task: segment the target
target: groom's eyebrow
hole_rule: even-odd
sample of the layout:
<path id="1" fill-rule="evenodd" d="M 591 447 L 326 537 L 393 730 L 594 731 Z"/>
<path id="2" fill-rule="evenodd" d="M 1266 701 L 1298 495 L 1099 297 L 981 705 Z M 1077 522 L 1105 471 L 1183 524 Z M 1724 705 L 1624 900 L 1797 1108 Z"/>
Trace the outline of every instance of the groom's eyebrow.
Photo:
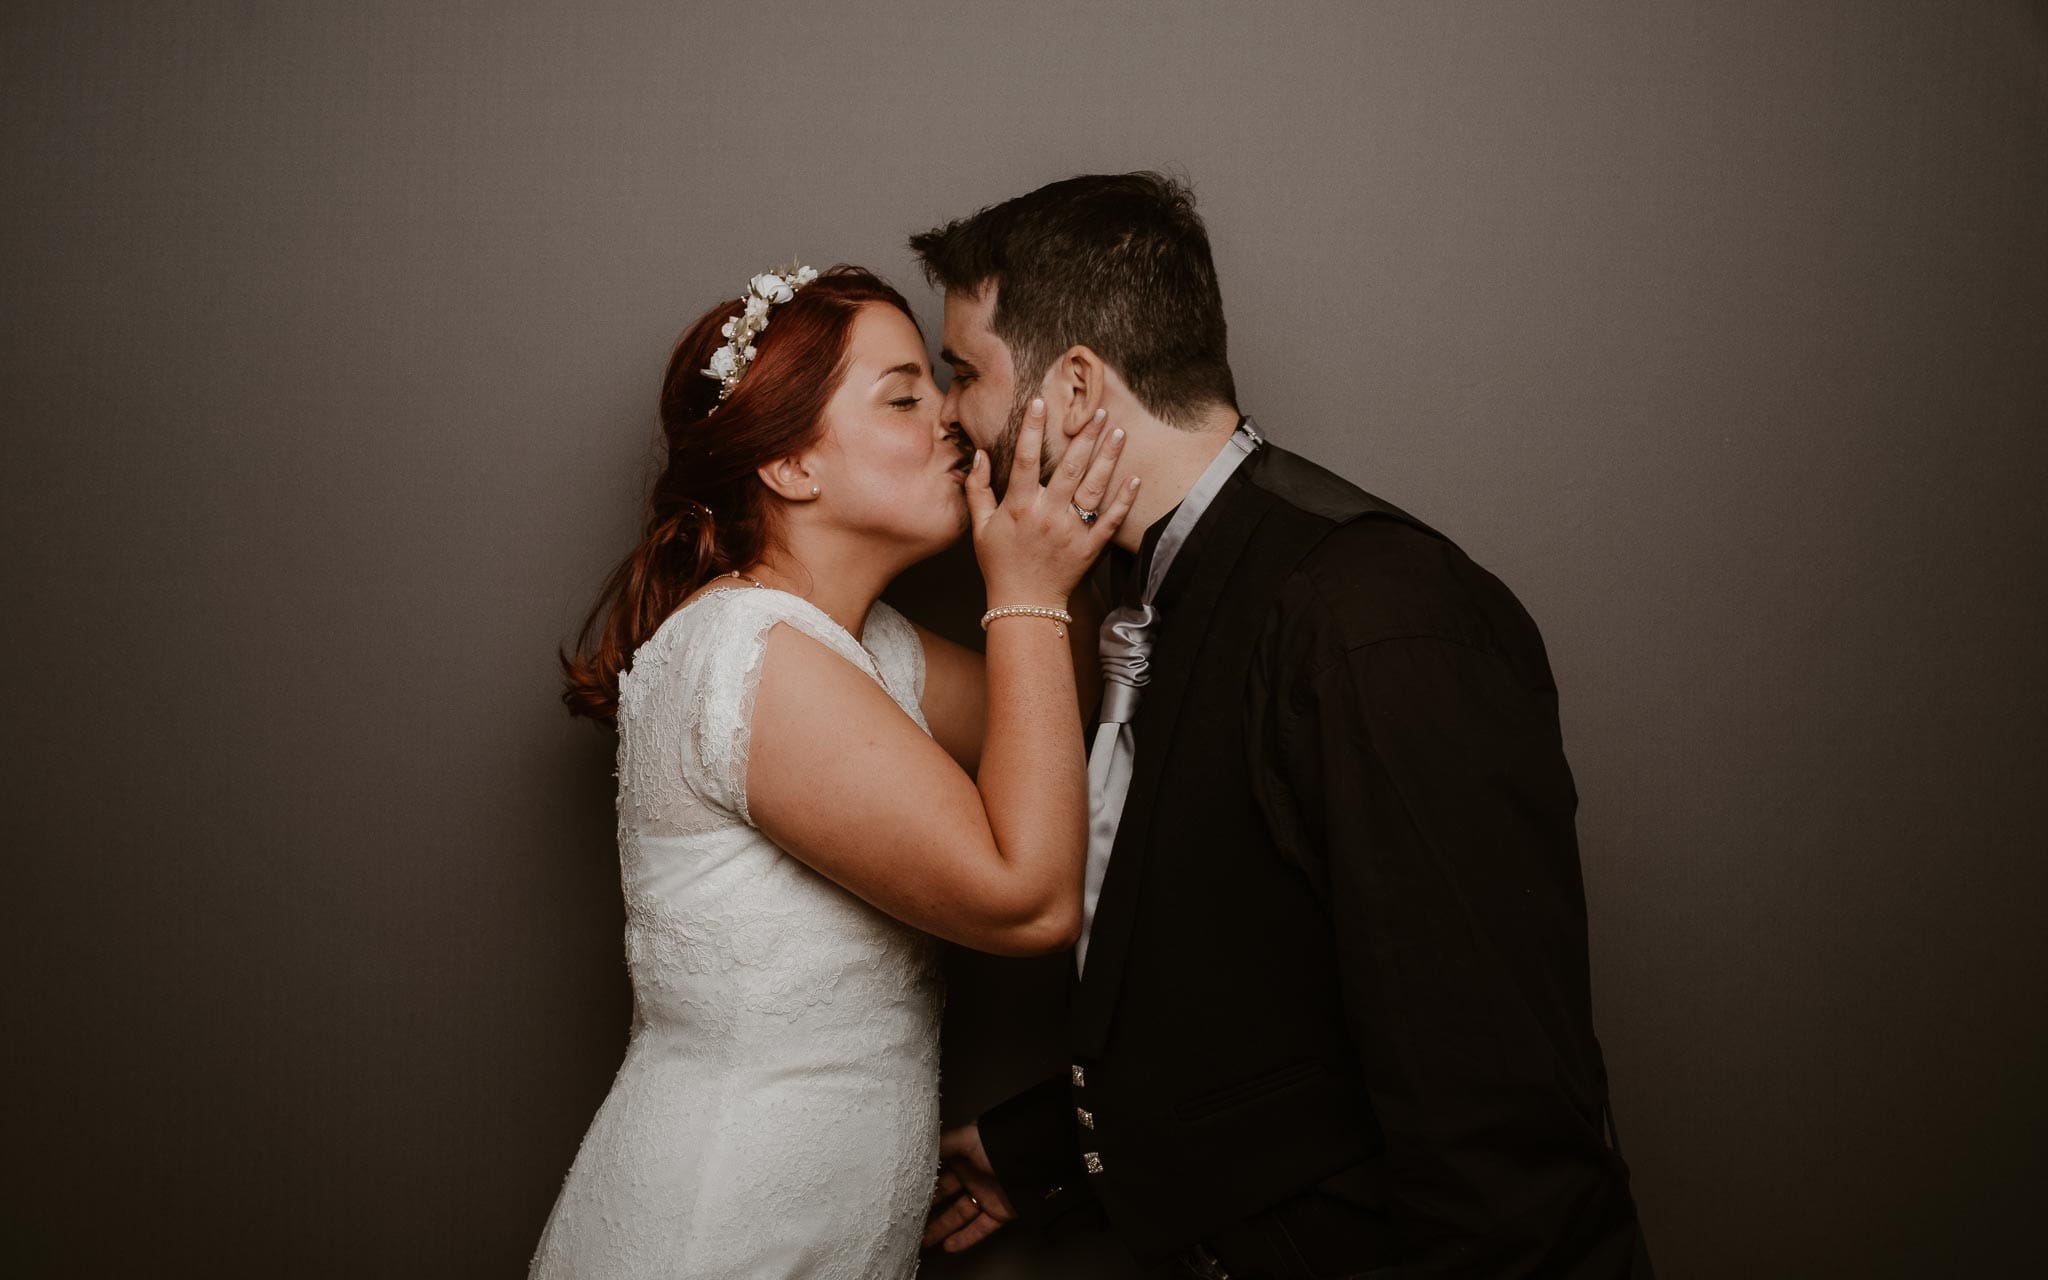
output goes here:
<path id="1" fill-rule="evenodd" d="M 956 370 L 963 366 L 971 367 L 971 364 L 948 347 L 942 349 L 940 354 L 943 361 Z"/>

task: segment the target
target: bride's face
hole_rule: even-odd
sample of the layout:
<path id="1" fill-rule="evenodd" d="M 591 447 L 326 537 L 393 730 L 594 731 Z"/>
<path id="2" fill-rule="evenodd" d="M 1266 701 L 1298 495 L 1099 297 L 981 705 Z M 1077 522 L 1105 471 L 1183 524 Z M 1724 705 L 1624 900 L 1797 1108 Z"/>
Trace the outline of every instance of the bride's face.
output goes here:
<path id="1" fill-rule="evenodd" d="M 824 410 L 824 433 L 814 453 L 821 515 L 862 534 L 877 535 L 929 554 L 945 548 L 966 530 L 967 514 L 963 487 L 970 452 L 957 433 L 949 430 L 940 413 L 942 398 L 933 379 L 922 337 L 912 321 L 893 306 L 872 302 L 861 309 L 852 325 L 846 374 Z"/>

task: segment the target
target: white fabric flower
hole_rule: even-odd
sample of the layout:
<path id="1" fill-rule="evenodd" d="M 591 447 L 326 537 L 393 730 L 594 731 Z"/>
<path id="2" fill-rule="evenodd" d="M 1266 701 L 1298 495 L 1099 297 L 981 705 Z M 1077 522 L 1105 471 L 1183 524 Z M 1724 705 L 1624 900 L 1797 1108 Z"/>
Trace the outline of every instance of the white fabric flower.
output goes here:
<path id="1" fill-rule="evenodd" d="M 719 397 L 722 402 L 732 390 L 757 354 L 752 339 L 768 327 L 768 314 L 772 306 L 790 301 L 796 290 L 816 280 L 820 274 L 811 266 L 794 267 L 787 275 L 781 272 L 762 273 L 750 279 L 743 312 L 727 320 L 720 331 L 728 343 L 711 354 L 709 367 L 701 371 L 704 376 L 718 380 L 723 384 Z"/>

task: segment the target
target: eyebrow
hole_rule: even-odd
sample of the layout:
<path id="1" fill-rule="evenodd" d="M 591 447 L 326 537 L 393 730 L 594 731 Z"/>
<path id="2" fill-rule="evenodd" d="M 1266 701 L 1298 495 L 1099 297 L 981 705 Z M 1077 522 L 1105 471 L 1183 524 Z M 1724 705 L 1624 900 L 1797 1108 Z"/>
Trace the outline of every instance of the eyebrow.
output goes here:
<path id="1" fill-rule="evenodd" d="M 883 371 L 875 381 L 877 383 L 893 375 L 904 374 L 915 378 L 923 373 L 923 366 L 915 362 L 907 362 Z"/>
<path id="2" fill-rule="evenodd" d="M 941 359 L 949 365 L 958 368 L 962 366 L 972 367 L 971 362 L 953 351 L 950 347 L 941 349 Z"/>

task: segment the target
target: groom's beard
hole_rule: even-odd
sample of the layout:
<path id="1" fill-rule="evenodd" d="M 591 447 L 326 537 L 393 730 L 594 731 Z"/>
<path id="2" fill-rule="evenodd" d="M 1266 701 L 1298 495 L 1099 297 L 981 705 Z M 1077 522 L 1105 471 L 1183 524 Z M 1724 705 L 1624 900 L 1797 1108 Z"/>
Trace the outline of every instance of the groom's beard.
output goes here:
<path id="1" fill-rule="evenodd" d="M 988 449 L 991 488 L 999 502 L 1005 497 L 1014 462 L 1018 439 L 1036 389 L 1027 387 L 1013 404 L 1007 423 L 998 438 Z M 1039 479 L 1041 486 L 1048 480 L 1053 468 L 1053 462 L 1042 441 Z"/>

